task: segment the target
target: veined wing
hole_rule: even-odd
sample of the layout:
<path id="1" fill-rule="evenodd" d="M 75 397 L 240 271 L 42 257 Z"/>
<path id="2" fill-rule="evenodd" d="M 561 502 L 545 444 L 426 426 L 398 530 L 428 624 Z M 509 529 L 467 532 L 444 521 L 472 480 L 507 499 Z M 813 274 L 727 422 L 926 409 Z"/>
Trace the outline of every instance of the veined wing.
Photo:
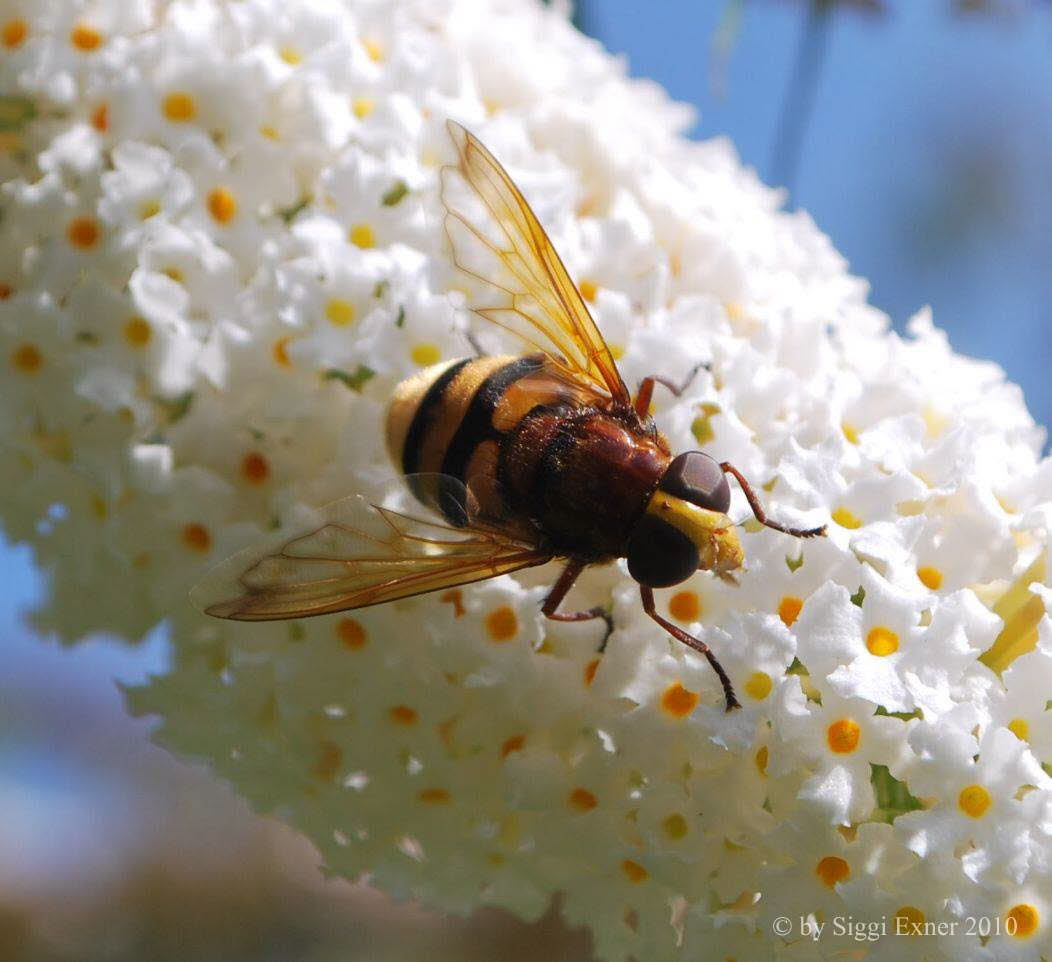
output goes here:
<path id="1" fill-rule="evenodd" d="M 549 357 L 567 378 L 624 406 L 632 404 L 630 394 L 622 380 L 613 357 L 578 290 L 530 206 L 502 166 L 474 135 L 451 120 L 446 123 L 458 153 L 458 165 L 443 169 L 442 199 L 446 209 L 446 226 L 456 266 L 500 295 L 501 303 L 473 308 L 475 313 L 515 333 Z"/>
<path id="2" fill-rule="evenodd" d="M 191 593 L 191 601 L 206 614 L 235 620 L 260 621 L 300 618 L 369 606 L 486 579 L 549 561 L 552 553 L 508 536 L 496 527 L 456 527 L 398 512 L 355 494 L 320 511 L 302 535 L 276 534 L 262 544 L 246 549 L 216 567 Z"/>

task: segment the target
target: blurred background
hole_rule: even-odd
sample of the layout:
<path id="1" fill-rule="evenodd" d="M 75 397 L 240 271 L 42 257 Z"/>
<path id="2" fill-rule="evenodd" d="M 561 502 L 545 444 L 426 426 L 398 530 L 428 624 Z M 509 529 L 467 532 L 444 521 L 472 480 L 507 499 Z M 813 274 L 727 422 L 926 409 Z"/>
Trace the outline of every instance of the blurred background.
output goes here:
<path id="1" fill-rule="evenodd" d="M 726 135 L 767 182 L 787 188 L 787 205 L 806 209 L 872 289 L 872 302 L 889 312 L 899 330 L 914 311 L 928 303 L 957 350 L 998 361 L 1023 389 L 1036 421 L 1050 423 L 1052 311 L 1052 4 L 1042 0 L 649 0 L 582 0 L 575 15 L 580 28 L 627 58 L 632 74 L 653 78 L 700 110 L 694 137 Z M 0 958 L 8 962 L 175 962 L 312 962 L 430 958 L 437 960 L 587 960 L 588 938 L 561 925 L 553 914 L 529 927 L 497 911 L 451 920 L 348 883 L 323 879 L 310 846 L 272 820 L 257 818 L 201 768 L 175 759 L 148 743 L 150 723 L 126 717 L 117 682 L 133 683 L 165 668 L 165 640 L 161 631 L 135 650 L 100 637 L 68 650 L 31 636 L 22 616 L 42 587 L 26 549 L 0 545 L 2 669 L 0 673 Z"/>

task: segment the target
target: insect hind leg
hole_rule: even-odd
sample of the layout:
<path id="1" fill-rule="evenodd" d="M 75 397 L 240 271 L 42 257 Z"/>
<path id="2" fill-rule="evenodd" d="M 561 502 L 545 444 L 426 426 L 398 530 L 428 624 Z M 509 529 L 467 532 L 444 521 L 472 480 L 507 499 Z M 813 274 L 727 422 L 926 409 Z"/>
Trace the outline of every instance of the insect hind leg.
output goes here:
<path id="1" fill-rule="evenodd" d="M 541 610 L 547 619 L 562 622 L 578 622 L 600 618 L 606 623 L 606 630 L 598 650 L 601 654 L 605 649 L 614 626 L 612 618 L 606 610 L 599 606 L 574 612 L 558 612 L 557 609 L 572 587 L 583 570 L 585 564 L 578 562 L 569 562 L 546 597 Z"/>
<path id="2" fill-rule="evenodd" d="M 648 414 L 653 394 L 655 384 L 660 384 L 667 388 L 675 397 L 679 397 L 690 386 L 700 369 L 709 369 L 709 365 L 703 362 L 699 362 L 690 370 L 682 383 L 678 384 L 662 376 L 652 375 L 645 378 L 640 384 L 634 403 L 635 413 L 641 418 Z"/>

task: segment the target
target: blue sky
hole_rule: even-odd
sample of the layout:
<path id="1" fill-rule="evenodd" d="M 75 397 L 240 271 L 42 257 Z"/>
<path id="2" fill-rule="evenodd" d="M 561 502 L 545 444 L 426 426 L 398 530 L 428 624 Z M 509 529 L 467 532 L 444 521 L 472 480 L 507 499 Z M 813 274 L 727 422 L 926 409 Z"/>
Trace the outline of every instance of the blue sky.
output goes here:
<path id="1" fill-rule="evenodd" d="M 874 18 L 843 10 L 834 14 L 810 124 L 803 145 L 793 203 L 809 211 L 849 261 L 853 272 L 871 280 L 871 301 L 889 312 L 899 329 L 915 310 L 928 303 L 957 350 L 998 361 L 1024 389 L 1033 416 L 1046 426 L 1052 419 L 1052 382 L 1047 373 L 1052 354 L 1052 6 L 1016 0 L 1029 11 L 1015 16 L 951 17 L 949 0 L 889 0 L 890 15 Z M 696 136 L 728 135 L 745 161 L 770 181 L 772 149 L 787 83 L 806 17 L 803 0 L 747 0 L 726 78 L 724 98 L 714 96 L 709 80 L 710 43 L 731 0 L 651 0 L 585 0 L 584 27 L 613 50 L 627 55 L 632 74 L 658 79 L 674 96 L 700 108 Z"/>

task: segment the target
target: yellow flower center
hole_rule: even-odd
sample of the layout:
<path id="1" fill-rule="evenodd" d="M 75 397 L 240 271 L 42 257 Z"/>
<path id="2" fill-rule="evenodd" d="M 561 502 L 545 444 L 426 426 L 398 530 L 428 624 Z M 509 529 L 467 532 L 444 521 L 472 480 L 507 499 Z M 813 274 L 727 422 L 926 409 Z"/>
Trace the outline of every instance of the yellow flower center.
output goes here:
<path id="1" fill-rule="evenodd" d="M 328 302 L 325 309 L 325 315 L 329 322 L 336 326 L 349 326 L 355 319 L 355 309 L 353 305 L 347 301 L 339 299 L 333 299 Z"/>
<path id="2" fill-rule="evenodd" d="M 230 222 L 237 215 L 238 203 L 233 194 L 227 188 L 219 187 L 212 190 L 207 196 L 207 206 L 210 213 L 217 222 L 224 225 Z"/>
<path id="3" fill-rule="evenodd" d="M 1017 718 L 1010 721 L 1006 727 L 1021 741 L 1029 741 L 1029 724 L 1025 719 Z"/>
<path id="4" fill-rule="evenodd" d="M 140 317 L 133 317 L 124 324 L 123 335 L 127 343 L 133 347 L 142 347 L 150 342 L 152 335 L 152 329 L 148 322 Z"/>
<path id="5" fill-rule="evenodd" d="M 718 405 L 710 403 L 704 403 L 699 408 L 700 412 L 691 425 L 691 432 L 699 444 L 703 445 L 712 441 L 715 437 L 715 432 L 712 423 L 713 418 L 722 411 Z"/>
<path id="6" fill-rule="evenodd" d="M 352 227 L 348 235 L 351 243 L 361 249 L 372 249 L 375 245 L 375 236 L 372 227 L 367 224 L 360 224 Z"/>
<path id="7" fill-rule="evenodd" d="M 579 285 L 579 290 L 582 296 L 586 301 L 590 302 L 594 301 L 598 290 L 597 285 L 593 282 L 589 280 L 582 280 Z"/>
<path id="8" fill-rule="evenodd" d="M 801 612 L 803 605 L 803 600 L 794 596 L 784 596 L 781 601 L 778 608 L 778 614 L 780 618 L 787 627 L 792 627 Z"/>
<path id="9" fill-rule="evenodd" d="M 369 98 L 357 98 L 352 101 L 352 110 L 355 116 L 359 119 L 364 119 L 370 115 L 375 108 L 375 101 Z"/>
<path id="10" fill-rule="evenodd" d="M 1036 931 L 1040 922 L 1039 914 L 1034 906 L 1027 904 L 1019 904 L 1010 909 L 1006 914 L 1006 930 L 1008 934 L 1020 939 L 1032 936 Z"/>
<path id="11" fill-rule="evenodd" d="M 827 730 L 827 743 L 831 751 L 838 754 L 851 754 L 857 749 L 861 735 L 861 729 L 857 722 L 850 718 L 839 720 L 830 725 Z"/>
<path id="12" fill-rule="evenodd" d="M 832 520 L 840 526 L 846 529 L 853 530 L 860 528 L 863 522 L 855 515 L 845 507 L 841 506 L 832 513 Z"/>
<path id="13" fill-rule="evenodd" d="M 689 828 L 688 824 L 684 816 L 678 813 L 673 813 L 664 818 L 661 824 L 664 833 L 670 840 L 681 840 L 688 834 Z"/>
<path id="14" fill-rule="evenodd" d="M 896 934 L 916 936 L 922 934 L 923 927 L 926 920 L 926 914 L 915 907 L 906 905 L 899 908 L 895 914 L 894 919 L 895 924 L 893 930 Z"/>
<path id="15" fill-rule="evenodd" d="M 193 97 L 184 92 L 174 92 L 167 95 L 162 102 L 162 109 L 166 118 L 173 123 L 185 123 L 194 119 L 197 113 L 197 106 Z"/>
<path id="16" fill-rule="evenodd" d="M 959 808 L 967 815 L 973 818 L 980 818 L 985 814 L 992 804 L 992 799 L 987 790 L 981 785 L 976 784 L 965 787 L 960 793 L 958 799 Z"/>
<path id="17" fill-rule="evenodd" d="M 756 768 L 761 775 L 765 775 L 769 759 L 769 751 L 768 746 L 762 746 L 756 751 L 755 760 Z"/>
<path id="18" fill-rule="evenodd" d="M 441 358 L 441 352 L 437 345 L 430 343 L 421 343 L 416 345 L 411 349 L 410 356 L 414 363 L 421 367 L 428 367 L 438 362 Z"/>
<path id="19" fill-rule="evenodd" d="M 899 639 L 896 633 L 883 626 L 877 626 L 870 630 L 866 639 L 866 646 L 869 652 L 875 656 L 887 656 L 896 652 L 899 647 Z"/>
<path id="20" fill-rule="evenodd" d="M 275 342 L 272 348 L 272 357 L 279 366 L 290 367 L 291 363 L 287 348 L 291 341 L 291 337 L 284 337 Z"/>
<path id="21" fill-rule="evenodd" d="M 943 581 L 943 574 L 938 568 L 931 566 L 922 566 L 917 568 L 917 575 L 920 581 L 928 588 L 933 591 L 937 591 L 941 588 Z"/>
<path id="22" fill-rule="evenodd" d="M 761 672 L 754 672 L 749 677 L 744 685 L 744 689 L 747 695 L 755 700 L 760 701 L 766 699 L 772 690 L 773 682 L 771 678 L 767 673 Z"/>

